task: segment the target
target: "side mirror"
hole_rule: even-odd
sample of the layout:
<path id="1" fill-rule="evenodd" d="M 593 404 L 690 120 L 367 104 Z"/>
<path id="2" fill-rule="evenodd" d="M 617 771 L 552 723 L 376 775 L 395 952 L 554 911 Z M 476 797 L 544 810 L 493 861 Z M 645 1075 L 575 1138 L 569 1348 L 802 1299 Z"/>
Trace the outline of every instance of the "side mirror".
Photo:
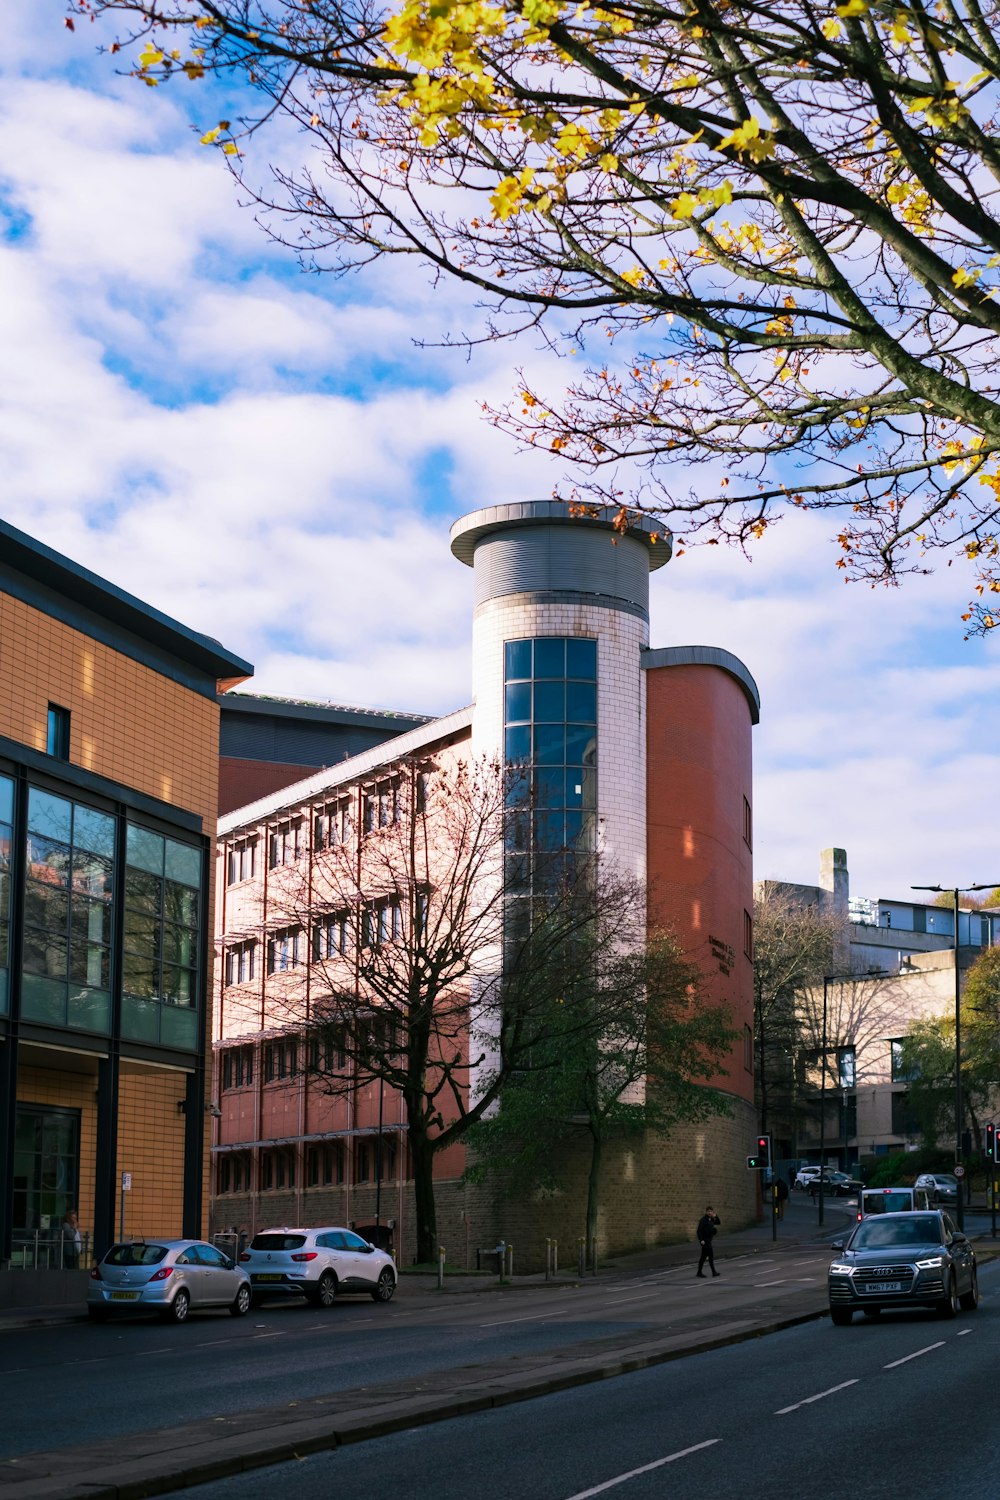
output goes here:
<path id="1" fill-rule="evenodd" d="M 963 1232 L 955 1229 L 952 1233 L 952 1242 L 967 1243 L 968 1239 L 967 1235 Z"/>
<path id="2" fill-rule="evenodd" d="M 832 1242 L 830 1249 L 837 1251 L 844 1251 L 844 1242 L 840 1241 Z"/>

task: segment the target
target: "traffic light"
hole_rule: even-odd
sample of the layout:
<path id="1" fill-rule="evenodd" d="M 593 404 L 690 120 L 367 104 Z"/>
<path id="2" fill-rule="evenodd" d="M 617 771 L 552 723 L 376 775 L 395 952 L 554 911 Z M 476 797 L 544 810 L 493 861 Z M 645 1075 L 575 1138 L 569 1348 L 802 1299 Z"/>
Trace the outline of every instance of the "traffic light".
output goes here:
<path id="1" fill-rule="evenodd" d="M 985 1149 L 987 1159 L 994 1161 L 997 1159 L 996 1150 L 996 1127 L 994 1123 L 988 1122 L 985 1127 L 986 1131 L 986 1142 Z"/>
<path id="2" fill-rule="evenodd" d="M 771 1139 L 769 1135 L 762 1135 L 757 1138 L 755 1154 L 746 1157 L 747 1169 L 754 1170 L 761 1170 L 769 1168 L 771 1164 Z"/>

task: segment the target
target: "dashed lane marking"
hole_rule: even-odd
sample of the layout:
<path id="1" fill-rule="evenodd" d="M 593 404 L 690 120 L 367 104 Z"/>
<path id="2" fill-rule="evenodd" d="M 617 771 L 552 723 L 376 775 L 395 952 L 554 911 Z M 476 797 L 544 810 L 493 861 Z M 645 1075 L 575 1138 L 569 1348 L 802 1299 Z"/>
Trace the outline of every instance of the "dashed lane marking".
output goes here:
<path id="1" fill-rule="evenodd" d="M 942 1340 L 920 1349 L 910 1354 L 883 1366 L 885 1370 L 893 1369 L 936 1349 L 944 1347 L 945 1340 Z"/>
<path id="2" fill-rule="evenodd" d="M 802 1407 L 818 1401 L 858 1383 L 858 1379 L 854 1378 L 788 1406 L 775 1412 L 775 1415 L 782 1415 L 791 1413 Z"/>
<path id="3" fill-rule="evenodd" d="M 622 1474 L 600 1484 L 577 1493 L 567 1500 L 585 1500 L 625 1483 L 631 1479 L 651 1472 L 677 1460 L 703 1450 L 718 1443 L 721 1439 L 711 1439 L 694 1445 Z"/>

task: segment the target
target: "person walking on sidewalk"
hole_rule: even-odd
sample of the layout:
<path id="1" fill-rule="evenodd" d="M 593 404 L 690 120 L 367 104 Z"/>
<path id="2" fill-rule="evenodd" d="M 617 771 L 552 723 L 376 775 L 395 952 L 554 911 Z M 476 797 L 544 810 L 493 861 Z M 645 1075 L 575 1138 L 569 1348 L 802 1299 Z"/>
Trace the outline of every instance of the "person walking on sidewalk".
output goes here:
<path id="1" fill-rule="evenodd" d="M 776 1216 L 778 1220 L 783 1220 L 785 1211 L 785 1205 L 789 1195 L 789 1190 L 785 1180 L 779 1177 L 776 1182 L 775 1186 L 776 1202 Z"/>
<path id="2" fill-rule="evenodd" d="M 713 1246 L 712 1242 L 721 1221 L 710 1204 L 697 1225 L 696 1234 L 701 1250 L 696 1276 L 704 1278 L 704 1266 L 707 1259 L 713 1277 L 720 1275 L 715 1267 Z"/>

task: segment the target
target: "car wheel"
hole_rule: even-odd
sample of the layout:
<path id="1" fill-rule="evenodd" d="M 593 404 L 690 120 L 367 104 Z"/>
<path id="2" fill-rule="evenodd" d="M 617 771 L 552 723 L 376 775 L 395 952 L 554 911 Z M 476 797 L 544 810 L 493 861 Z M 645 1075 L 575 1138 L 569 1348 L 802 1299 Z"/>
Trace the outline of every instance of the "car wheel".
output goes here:
<path id="1" fill-rule="evenodd" d="M 250 1308 L 252 1299 L 250 1287 L 243 1283 L 239 1288 L 235 1297 L 228 1309 L 233 1317 L 241 1317 L 246 1315 Z"/>
<path id="2" fill-rule="evenodd" d="M 962 1310 L 967 1311 L 975 1311 L 979 1305 L 978 1270 L 974 1267 L 969 1291 L 961 1295 L 959 1299 Z"/>
<path id="3" fill-rule="evenodd" d="M 848 1326 L 852 1321 L 853 1313 L 853 1309 L 837 1307 L 831 1307 L 830 1312 L 831 1321 L 836 1326 Z"/>
<path id="4" fill-rule="evenodd" d="M 96 1306 L 91 1306 L 87 1309 L 89 1320 L 102 1323 L 107 1321 L 109 1314 L 107 1308 Z"/>
<path id="5" fill-rule="evenodd" d="M 182 1323 L 187 1319 L 190 1308 L 190 1294 L 182 1287 L 176 1294 L 172 1302 L 163 1314 L 166 1319 L 175 1323 Z"/>
<path id="6" fill-rule="evenodd" d="M 863 1309 L 863 1314 L 866 1318 L 873 1319 L 880 1317 L 882 1309 L 878 1307 L 867 1307 Z"/>
<path id="7" fill-rule="evenodd" d="M 310 1299 L 313 1305 L 319 1308 L 328 1309 L 334 1305 L 337 1289 L 336 1277 L 329 1269 L 322 1274 L 316 1288 Z"/>
<path id="8" fill-rule="evenodd" d="M 945 1299 L 937 1305 L 937 1313 L 941 1318 L 953 1319 L 957 1316 L 959 1309 L 959 1301 L 954 1274 L 949 1278 L 949 1289 Z"/>
<path id="9" fill-rule="evenodd" d="M 376 1302 L 387 1303 L 393 1298 L 396 1283 L 392 1271 L 385 1267 L 380 1273 L 376 1287 L 371 1296 Z"/>

